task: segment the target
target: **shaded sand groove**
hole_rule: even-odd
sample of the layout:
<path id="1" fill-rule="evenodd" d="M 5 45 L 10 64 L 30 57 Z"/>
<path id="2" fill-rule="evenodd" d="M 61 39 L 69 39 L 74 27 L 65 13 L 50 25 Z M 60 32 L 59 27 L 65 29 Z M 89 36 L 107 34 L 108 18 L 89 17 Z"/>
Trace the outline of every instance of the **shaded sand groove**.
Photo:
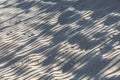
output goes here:
<path id="1" fill-rule="evenodd" d="M 120 10 L 119 8 L 120 4 L 119 0 L 80 0 L 0 0 L 0 80 L 120 80 L 120 22 Z"/>

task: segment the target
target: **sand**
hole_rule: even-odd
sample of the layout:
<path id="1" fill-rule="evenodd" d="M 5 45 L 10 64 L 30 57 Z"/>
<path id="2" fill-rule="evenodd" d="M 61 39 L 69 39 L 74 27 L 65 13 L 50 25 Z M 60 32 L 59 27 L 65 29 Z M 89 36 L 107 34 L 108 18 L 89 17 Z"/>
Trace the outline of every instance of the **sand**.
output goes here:
<path id="1" fill-rule="evenodd" d="M 0 80 L 120 80 L 120 0 L 0 0 Z"/>

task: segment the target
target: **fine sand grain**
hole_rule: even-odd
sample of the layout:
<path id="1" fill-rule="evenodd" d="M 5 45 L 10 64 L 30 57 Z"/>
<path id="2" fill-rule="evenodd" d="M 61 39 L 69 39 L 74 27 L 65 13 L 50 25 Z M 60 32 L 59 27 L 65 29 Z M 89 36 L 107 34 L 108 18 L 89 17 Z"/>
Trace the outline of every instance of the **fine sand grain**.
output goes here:
<path id="1" fill-rule="evenodd" d="M 120 80 L 120 0 L 0 0 L 0 80 Z"/>

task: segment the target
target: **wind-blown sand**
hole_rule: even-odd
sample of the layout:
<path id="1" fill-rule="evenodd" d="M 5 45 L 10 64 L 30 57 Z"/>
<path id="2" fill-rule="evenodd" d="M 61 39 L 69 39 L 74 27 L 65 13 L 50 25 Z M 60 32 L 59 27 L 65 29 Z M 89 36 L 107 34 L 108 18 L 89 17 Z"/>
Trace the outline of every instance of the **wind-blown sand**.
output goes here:
<path id="1" fill-rule="evenodd" d="M 0 0 L 0 80 L 120 80 L 120 0 Z"/>

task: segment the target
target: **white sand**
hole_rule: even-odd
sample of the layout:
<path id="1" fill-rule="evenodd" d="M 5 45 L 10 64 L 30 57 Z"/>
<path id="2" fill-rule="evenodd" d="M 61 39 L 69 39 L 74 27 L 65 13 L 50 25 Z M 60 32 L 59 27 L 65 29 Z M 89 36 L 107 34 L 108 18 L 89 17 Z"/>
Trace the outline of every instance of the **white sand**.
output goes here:
<path id="1" fill-rule="evenodd" d="M 120 0 L 0 0 L 0 80 L 120 80 Z"/>

